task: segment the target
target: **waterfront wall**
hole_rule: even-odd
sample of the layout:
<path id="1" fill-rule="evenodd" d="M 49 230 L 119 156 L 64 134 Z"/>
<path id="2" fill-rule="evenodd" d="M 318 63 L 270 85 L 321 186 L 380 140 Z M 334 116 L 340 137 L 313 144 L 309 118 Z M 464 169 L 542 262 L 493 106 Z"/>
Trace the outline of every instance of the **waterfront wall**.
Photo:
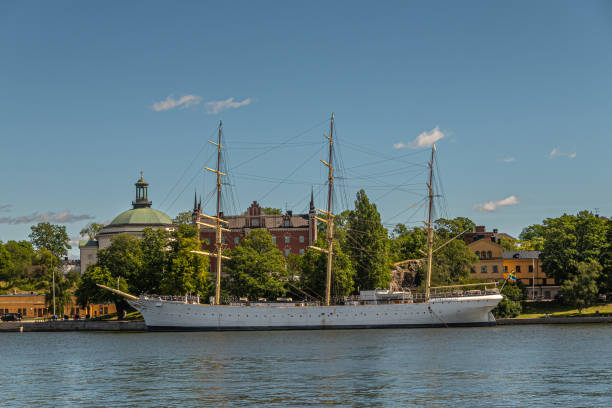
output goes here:
<path id="1" fill-rule="evenodd" d="M 514 318 L 510 319 L 496 319 L 497 325 L 513 325 L 536 324 L 575 324 L 598 323 L 612 323 L 612 316 L 592 316 L 588 317 L 566 317 L 532 318 L 518 319 Z"/>
<path id="2" fill-rule="evenodd" d="M 23 322 L 0 322 L 0 332 L 42 332 L 46 331 L 50 332 L 69 331 L 111 331 L 115 332 L 122 331 L 145 331 L 146 327 L 144 321 L 103 321 L 81 320 L 67 320 L 65 321 Z"/>

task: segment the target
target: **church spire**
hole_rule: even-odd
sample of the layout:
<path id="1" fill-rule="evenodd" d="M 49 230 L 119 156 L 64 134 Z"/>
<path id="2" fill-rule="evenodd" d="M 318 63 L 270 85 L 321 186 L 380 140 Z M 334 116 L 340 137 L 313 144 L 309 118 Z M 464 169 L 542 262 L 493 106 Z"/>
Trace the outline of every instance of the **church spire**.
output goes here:
<path id="1" fill-rule="evenodd" d="M 197 196 L 197 191 L 194 191 L 194 205 L 193 210 L 196 211 L 197 211 L 198 207 Z"/>
<path id="2" fill-rule="evenodd" d="M 310 205 L 309 212 L 315 212 L 314 197 L 313 187 L 311 187 L 311 194 Z"/>
<path id="3" fill-rule="evenodd" d="M 139 180 L 135 183 L 136 189 L 136 200 L 132 202 L 133 207 L 134 209 L 141 208 L 147 208 L 151 207 L 152 202 L 148 201 L 148 184 L 143 178 L 143 172 L 141 169 L 140 176 Z"/>

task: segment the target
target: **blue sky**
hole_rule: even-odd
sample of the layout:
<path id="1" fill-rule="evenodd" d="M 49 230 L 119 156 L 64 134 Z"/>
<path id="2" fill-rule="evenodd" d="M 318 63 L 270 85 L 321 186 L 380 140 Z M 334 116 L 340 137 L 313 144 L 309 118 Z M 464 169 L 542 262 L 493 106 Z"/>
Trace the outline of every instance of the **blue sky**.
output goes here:
<path id="1" fill-rule="evenodd" d="M 362 185 L 376 202 L 386 224 L 419 222 L 424 212 L 414 205 L 423 197 L 428 140 L 438 139 L 439 167 L 445 201 L 439 213 L 450 217 L 467 216 L 484 225 L 517 235 L 523 227 L 562 213 L 599 208 L 600 214 L 612 216 L 610 112 L 612 89 L 612 3 L 603 1 L 425 2 L 178 2 L 0 2 L 0 141 L 0 240 L 25 239 L 32 224 L 43 218 L 65 223 L 72 238 L 90 221 L 107 222 L 130 207 L 138 172 L 143 169 L 154 207 L 173 215 L 192 207 L 194 188 L 205 197 L 213 186 L 213 178 L 200 171 L 212 152 L 205 140 L 213 136 L 219 119 L 223 119 L 235 200 L 226 202 L 226 211 L 243 210 L 255 199 L 263 205 L 304 211 L 312 184 L 319 194 L 326 175 L 319 162 L 330 113 L 335 111 L 341 156 L 346 170 L 340 205 L 353 200 L 355 190 Z M 324 206 L 322 193 L 317 195 L 317 206 Z M 279 149 L 268 148 L 290 140 Z"/>

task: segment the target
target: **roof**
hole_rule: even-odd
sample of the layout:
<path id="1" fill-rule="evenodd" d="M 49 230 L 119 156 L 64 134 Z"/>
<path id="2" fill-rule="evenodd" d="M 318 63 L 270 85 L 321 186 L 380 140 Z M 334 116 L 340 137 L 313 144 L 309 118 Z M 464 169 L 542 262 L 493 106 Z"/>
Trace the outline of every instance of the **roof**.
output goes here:
<path id="1" fill-rule="evenodd" d="M 148 207 L 138 208 L 125 211 L 117 216 L 108 226 L 132 224 L 159 225 L 172 225 L 173 223 L 172 219 L 162 212 Z"/>
<path id="2" fill-rule="evenodd" d="M 89 241 L 81 240 L 83 241 L 79 241 L 79 247 L 96 247 L 98 246 L 98 242 L 93 240 L 87 240 Z"/>
<path id="3" fill-rule="evenodd" d="M 541 252 L 542 251 L 531 251 L 522 250 L 518 251 L 504 251 L 503 254 L 503 259 L 539 259 Z"/>
<path id="4" fill-rule="evenodd" d="M 263 215 L 252 218 L 263 219 L 263 224 L 258 227 L 264 227 L 268 229 L 275 228 L 284 228 L 284 219 L 288 217 L 284 215 Z M 309 220 L 308 215 L 298 214 L 300 215 L 293 215 L 289 216 L 290 222 L 290 228 L 303 227 L 309 227 Z M 228 216 L 224 218 L 230 223 L 228 228 L 233 229 L 243 228 L 247 226 L 246 221 L 249 216 Z"/>

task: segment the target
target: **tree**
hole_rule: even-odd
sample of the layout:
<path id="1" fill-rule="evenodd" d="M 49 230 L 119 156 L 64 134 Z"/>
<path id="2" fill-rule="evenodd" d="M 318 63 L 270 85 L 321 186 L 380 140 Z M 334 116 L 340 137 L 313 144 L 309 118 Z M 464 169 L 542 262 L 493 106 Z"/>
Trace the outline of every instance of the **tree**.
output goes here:
<path id="1" fill-rule="evenodd" d="M 356 271 L 355 284 L 358 289 L 365 290 L 386 287 L 391 279 L 387 230 L 382 226 L 380 215 L 377 210 L 376 205 L 370 202 L 364 190 L 360 190 L 357 194 L 355 202 L 355 209 L 349 213 L 346 222 L 346 239 L 341 244 L 349 256 Z"/>
<path id="2" fill-rule="evenodd" d="M 53 306 L 55 302 L 55 315 L 61 316 L 65 314 L 65 307 L 71 303 L 71 291 L 72 285 L 70 281 L 65 278 L 62 273 L 55 274 L 55 287 L 53 290 L 53 281 L 52 281 L 48 291 L 45 295 L 45 300 L 48 310 L 53 311 Z M 54 300 L 53 293 L 55 291 L 55 298 Z"/>
<path id="3" fill-rule="evenodd" d="M 398 224 L 395 228 L 390 243 L 390 257 L 392 262 L 397 262 L 409 259 L 422 259 L 427 246 L 427 234 L 425 229 L 417 227 L 409 229 L 403 224 Z"/>
<path id="4" fill-rule="evenodd" d="M 578 308 L 580 314 L 582 309 L 591 305 L 597 300 L 598 290 L 597 282 L 602 269 L 601 265 L 595 260 L 591 260 L 587 262 L 579 262 L 577 266 L 577 271 L 568 279 L 564 281 L 561 287 L 561 292 L 566 300 L 571 304 Z"/>
<path id="5" fill-rule="evenodd" d="M 55 257 L 60 258 L 67 255 L 68 251 L 71 247 L 69 244 L 69 237 L 66 231 L 66 227 L 45 222 L 41 222 L 35 226 L 31 226 L 31 231 L 29 238 L 36 249 L 47 248 Z"/>
<path id="6" fill-rule="evenodd" d="M 6 248 L 4 244 L 0 240 L 0 280 L 7 280 L 11 278 L 11 272 L 13 268 L 12 258 L 10 252 Z"/>
<path id="7" fill-rule="evenodd" d="M 7 278 L 10 280 L 15 280 L 23 277 L 26 273 L 29 266 L 33 264 L 33 260 L 35 255 L 35 252 L 30 242 L 24 241 L 16 241 L 12 240 L 4 244 L 5 249 L 9 252 L 11 260 L 11 267 L 7 272 Z"/>
<path id="8" fill-rule="evenodd" d="M 164 229 L 147 227 L 143 231 L 143 235 L 140 243 L 142 262 L 132 285 L 136 293 L 162 293 L 160 287 L 164 274 L 168 269 L 168 265 L 170 254 L 169 240 L 171 234 Z"/>
<path id="9" fill-rule="evenodd" d="M 268 215 L 280 215 L 282 214 L 282 210 L 277 208 L 269 207 L 262 207 L 261 209 L 263 214 Z"/>
<path id="10" fill-rule="evenodd" d="M 327 254 L 309 248 L 299 260 L 300 278 L 299 286 L 306 292 L 316 294 L 319 299 L 324 299 L 327 273 Z M 334 250 L 332 262 L 332 276 L 331 293 L 333 298 L 340 299 L 351 294 L 355 289 L 354 284 L 355 270 L 348 255 L 343 251 L 341 246 L 336 243 Z M 319 237 L 315 246 L 321 247 L 325 247 L 325 237 Z"/>
<path id="11" fill-rule="evenodd" d="M 80 235 L 88 235 L 90 241 L 91 240 L 95 240 L 95 238 L 98 233 L 104 226 L 103 224 L 93 222 L 89 224 L 84 228 L 80 230 Z"/>
<path id="12" fill-rule="evenodd" d="M 470 227 L 474 223 L 468 219 L 463 217 L 459 217 L 452 220 L 442 219 L 434 221 L 434 249 L 432 271 L 432 283 L 446 285 L 458 282 L 469 277 L 469 272 L 478 258 L 467 246 L 461 238 L 455 237 Z"/>
<path id="13" fill-rule="evenodd" d="M 607 229 L 607 222 L 588 211 L 581 211 L 576 216 L 564 214 L 557 218 L 549 218 L 545 220 L 543 233 L 544 243 L 543 251 L 541 255 L 543 271 L 548 275 L 555 278 L 559 282 L 563 282 L 577 273 L 577 267 L 580 262 L 600 261 L 604 255 L 608 244 L 606 239 Z"/>
<path id="14" fill-rule="evenodd" d="M 173 220 L 174 225 L 192 224 L 192 212 L 188 211 L 184 211 L 186 212 L 180 212 Z"/>
<path id="15" fill-rule="evenodd" d="M 524 292 L 518 283 L 509 283 L 504 286 L 501 292 L 504 297 L 503 299 L 492 312 L 496 318 L 504 318 L 517 317 L 522 311 L 522 306 L 521 302 L 524 298 Z"/>
<path id="16" fill-rule="evenodd" d="M 112 302 L 116 304 L 118 316 L 123 317 L 126 303 L 123 298 L 97 286 L 98 283 L 124 291 L 128 291 L 128 286 L 126 281 L 123 277 L 118 282 L 112 275 L 109 269 L 95 265 L 89 265 L 87 269 L 81 278 L 78 288 L 75 293 L 77 298 L 77 302 L 82 308 L 86 308 L 89 303 L 97 303 Z"/>
<path id="17" fill-rule="evenodd" d="M 534 250 L 542 251 L 544 246 L 544 236 L 545 226 L 540 224 L 534 224 L 523 229 L 519 235 L 519 239 L 523 241 L 529 241 Z"/>
<path id="18" fill-rule="evenodd" d="M 97 265 L 108 270 L 115 281 L 119 278 L 125 279 L 128 283 L 127 291 L 134 293 L 140 294 L 143 287 L 142 282 L 140 282 L 140 274 L 143 264 L 143 258 L 142 249 L 138 238 L 129 234 L 123 233 L 116 236 L 111 239 L 111 245 L 107 248 L 98 251 L 98 260 Z"/>
<path id="19" fill-rule="evenodd" d="M 206 296 L 210 293 L 211 289 L 208 272 L 209 266 L 209 262 L 208 257 L 204 257 L 190 252 L 194 250 L 201 250 L 200 244 L 198 238 L 198 230 L 194 225 L 186 224 L 181 224 L 170 234 L 170 238 L 167 242 L 168 253 L 166 265 L 162 273 L 162 277 L 159 287 L 162 294 L 173 295 L 183 295 L 189 293 L 198 293 Z M 159 253 L 159 249 L 156 249 L 158 260 L 156 261 L 159 266 L 163 261 L 163 254 Z M 160 240 L 162 236 L 159 232 L 156 239 Z"/>
<path id="20" fill-rule="evenodd" d="M 224 262 L 225 269 L 229 276 L 224 283 L 229 292 L 232 296 L 239 297 L 245 296 L 253 300 L 263 297 L 273 299 L 286 293 L 285 282 L 288 278 L 285 260 L 281 251 L 277 249 L 269 232 L 263 229 L 255 229 L 250 232 L 235 249 L 229 253 L 231 259 Z"/>

